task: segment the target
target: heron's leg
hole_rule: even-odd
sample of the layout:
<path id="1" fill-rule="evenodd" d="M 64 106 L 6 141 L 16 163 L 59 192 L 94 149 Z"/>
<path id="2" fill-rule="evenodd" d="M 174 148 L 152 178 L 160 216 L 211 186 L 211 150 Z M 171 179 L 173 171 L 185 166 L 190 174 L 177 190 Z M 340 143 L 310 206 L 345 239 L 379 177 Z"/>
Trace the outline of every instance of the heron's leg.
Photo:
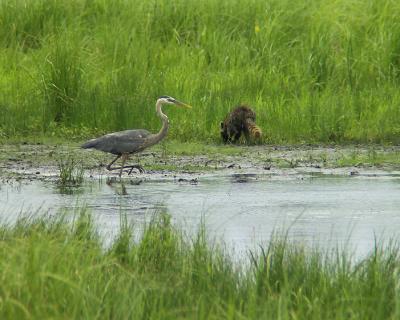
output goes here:
<path id="1" fill-rule="evenodd" d="M 126 165 L 128 166 L 124 166 L 111 168 L 111 170 L 115 170 L 128 168 L 130 169 L 128 173 L 128 175 L 129 173 L 130 175 L 133 170 L 134 169 L 138 169 L 140 173 L 141 173 L 145 172 L 144 168 L 142 166 L 138 165 Z"/>
<path id="2" fill-rule="evenodd" d="M 122 157 L 122 163 L 120 169 L 119 177 L 123 176 L 122 175 L 122 172 L 125 167 L 124 166 L 125 163 L 128 158 L 128 154 L 123 154 Z"/>
<path id="3" fill-rule="evenodd" d="M 117 157 L 106 166 L 106 169 L 110 171 L 115 170 L 115 168 L 111 168 L 111 165 L 117 161 L 121 156 L 122 155 L 117 155 Z"/>
<path id="4" fill-rule="evenodd" d="M 137 164 L 138 165 L 129 165 L 125 166 L 125 163 L 128 158 L 129 158 L 129 154 L 124 154 L 120 155 L 110 163 L 107 167 L 108 170 L 120 170 L 120 177 L 122 174 L 123 169 L 128 168 L 131 170 L 128 173 L 128 175 L 131 174 L 132 170 L 136 168 L 137 169 L 138 169 L 140 173 L 146 172 L 145 171 L 143 167 Z M 122 162 L 120 167 L 117 167 L 111 168 L 111 166 L 118 158 L 122 157 Z"/>
<path id="5" fill-rule="evenodd" d="M 108 164 L 106 168 L 110 171 L 120 169 L 120 171 L 119 175 L 121 178 L 123 167 L 124 169 L 124 164 L 128 157 L 128 155 L 126 154 L 120 154 L 122 155 L 117 155 L 117 157 L 112 161 Z M 111 165 L 117 161 L 121 156 L 122 158 L 122 165 L 120 167 L 116 167 L 112 168 Z"/>

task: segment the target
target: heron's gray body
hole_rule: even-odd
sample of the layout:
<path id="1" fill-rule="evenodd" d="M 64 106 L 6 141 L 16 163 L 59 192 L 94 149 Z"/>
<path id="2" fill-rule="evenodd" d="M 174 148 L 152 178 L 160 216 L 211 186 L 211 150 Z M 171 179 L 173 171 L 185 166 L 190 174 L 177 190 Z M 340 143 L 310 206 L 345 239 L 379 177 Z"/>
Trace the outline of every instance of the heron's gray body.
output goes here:
<path id="1" fill-rule="evenodd" d="M 131 154 L 139 152 L 150 146 L 149 145 L 149 141 L 154 135 L 148 131 L 144 129 L 135 129 L 133 130 L 126 130 L 107 134 L 98 138 L 92 139 L 88 141 L 81 146 L 82 148 L 87 149 L 91 148 L 105 152 L 117 155 L 126 154 Z"/>

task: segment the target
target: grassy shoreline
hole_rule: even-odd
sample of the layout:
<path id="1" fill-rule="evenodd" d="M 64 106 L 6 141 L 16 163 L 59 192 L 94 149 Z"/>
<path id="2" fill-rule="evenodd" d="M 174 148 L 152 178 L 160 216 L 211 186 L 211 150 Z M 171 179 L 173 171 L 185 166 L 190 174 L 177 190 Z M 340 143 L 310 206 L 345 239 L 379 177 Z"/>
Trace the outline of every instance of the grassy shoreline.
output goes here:
<path id="1" fill-rule="evenodd" d="M 219 123 L 233 106 L 240 103 L 247 103 L 254 107 L 258 115 L 258 123 L 265 133 L 265 143 L 311 143 L 347 142 L 400 143 L 400 92 L 399 91 L 400 67 L 399 25 L 400 5 L 393 0 L 373 1 L 301 1 L 297 2 L 276 0 L 226 1 L 208 0 L 199 2 L 194 0 L 152 1 L 52 0 L 5 0 L 0 6 L 0 138 L 30 135 L 90 137 L 101 133 L 129 128 L 145 128 L 155 131 L 160 127 L 154 111 L 155 97 L 168 94 L 191 104 L 195 107 L 192 111 L 167 109 L 171 120 L 170 136 L 180 141 L 215 142 L 219 140 Z"/>
<path id="2" fill-rule="evenodd" d="M 72 224 L 65 216 L 20 219 L 15 226 L 0 226 L 0 263 L 2 282 L 0 293 L 0 317 L 5 318 L 21 319 L 38 318 L 70 318 L 103 319 L 107 318 L 156 319 L 315 319 L 395 319 L 399 317 L 400 304 L 398 268 L 400 261 L 398 244 L 393 243 L 373 248 L 370 255 L 361 261 L 353 263 L 347 254 L 339 251 L 326 253 L 282 240 L 273 240 L 258 253 L 248 254 L 246 266 L 234 264 L 223 248 L 210 245 L 203 229 L 193 238 L 189 239 L 173 227 L 167 214 L 159 214 L 146 228 L 139 242 L 132 240 L 137 232 L 122 221 L 121 231 L 111 246 L 105 249 L 102 245 L 90 215 L 83 209 Z"/>

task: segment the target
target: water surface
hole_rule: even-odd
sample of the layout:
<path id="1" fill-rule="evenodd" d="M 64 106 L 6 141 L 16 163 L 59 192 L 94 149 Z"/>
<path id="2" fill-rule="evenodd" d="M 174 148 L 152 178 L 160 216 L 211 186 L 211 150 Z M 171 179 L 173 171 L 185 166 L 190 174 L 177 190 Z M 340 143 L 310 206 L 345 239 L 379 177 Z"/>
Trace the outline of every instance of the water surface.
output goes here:
<path id="1" fill-rule="evenodd" d="M 223 176 L 200 176 L 197 181 L 171 179 L 146 181 L 136 185 L 129 182 L 122 185 L 118 182 L 109 185 L 102 180 L 89 181 L 82 187 L 74 190 L 73 194 L 62 191 L 55 182 L 43 182 L 39 181 L 5 184 L 0 187 L 0 212 L 3 219 L 14 220 L 20 212 L 35 211 L 42 212 L 47 211 L 55 213 L 62 208 L 73 209 L 84 205 L 89 208 L 106 238 L 110 238 L 119 230 L 121 212 L 126 214 L 129 220 L 139 226 L 162 209 L 171 214 L 173 221 L 189 234 L 196 231 L 202 219 L 205 223 L 209 236 L 224 240 L 225 244 L 239 253 L 268 241 L 275 230 L 286 230 L 290 239 L 329 248 L 338 246 L 345 247 L 360 256 L 372 250 L 376 239 L 385 240 L 397 238 L 400 227 L 400 177 L 391 175 L 346 177 L 342 176 L 272 177 L 267 175 L 243 174 Z"/>

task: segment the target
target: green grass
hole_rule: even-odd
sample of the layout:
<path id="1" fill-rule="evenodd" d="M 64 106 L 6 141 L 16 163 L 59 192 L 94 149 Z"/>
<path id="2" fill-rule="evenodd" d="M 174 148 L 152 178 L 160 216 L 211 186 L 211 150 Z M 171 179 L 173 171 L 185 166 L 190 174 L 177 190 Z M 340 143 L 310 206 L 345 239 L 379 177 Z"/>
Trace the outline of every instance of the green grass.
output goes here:
<path id="1" fill-rule="evenodd" d="M 84 170 L 83 165 L 75 160 L 71 157 L 67 157 L 66 159 L 59 159 L 58 162 L 59 175 L 58 184 L 61 187 L 73 187 L 80 186 L 84 179 Z"/>
<path id="2" fill-rule="evenodd" d="M 73 319 L 81 318 L 90 319 L 282 319 L 398 319 L 400 305 L 398 268 L 400 261 L 398 246 L 393 243 L 373 248 L 370 255 L 361 261 L 354 262 L 349 255 L 338 250 L 326 253 L 276 238 L 262 248 L 259 254 L 251 253 L 244 257 L 243 264 L 235 263 L 223 246 L 209 245 L 203 228 L 190 239 L 172 226 L 167 214 L 160 214 L 149 223 L 141 235 L 141 241 L 134 241 L 138 234 L 136 229 L 129 226 L 122 216 L 120 233 L 108 248 L 104 248 L 90 216 L 83 209 L 72 224 L 65 215 L 39 218 L 20 218 L 15 225 L 2 225 L 0 229 L 0 261 L 1 275 L 0 302 L 0 317 L 4 319 L 40 319 L 44 318 Z"/>
<path id="3" fill-rule="evenodd" d="M 170 136 L 181 141 L 216 142 L 219 138 L 219 123 L 234 105 L 246 102 L 256 109 L 259 124 L 265 134 L 264 142 L 279 143 L 322 142 L 399 142 L 400 132 L 400 41 L 400 4 L 392 0 L 371 1 L 349 0 L 284 1 L 240 0 L 109 1 L 97 0 L 4 0 L 0 5 L 0 138 L 29 135 L 60 136 L 79 139 L 110 131 L 132 128 L 146 128 L 155 131 L 161 126 L 153 110 L 157 96 L 168 94 L 193 105 L 192 111 L 165 108 L 171 120 Z"/>

